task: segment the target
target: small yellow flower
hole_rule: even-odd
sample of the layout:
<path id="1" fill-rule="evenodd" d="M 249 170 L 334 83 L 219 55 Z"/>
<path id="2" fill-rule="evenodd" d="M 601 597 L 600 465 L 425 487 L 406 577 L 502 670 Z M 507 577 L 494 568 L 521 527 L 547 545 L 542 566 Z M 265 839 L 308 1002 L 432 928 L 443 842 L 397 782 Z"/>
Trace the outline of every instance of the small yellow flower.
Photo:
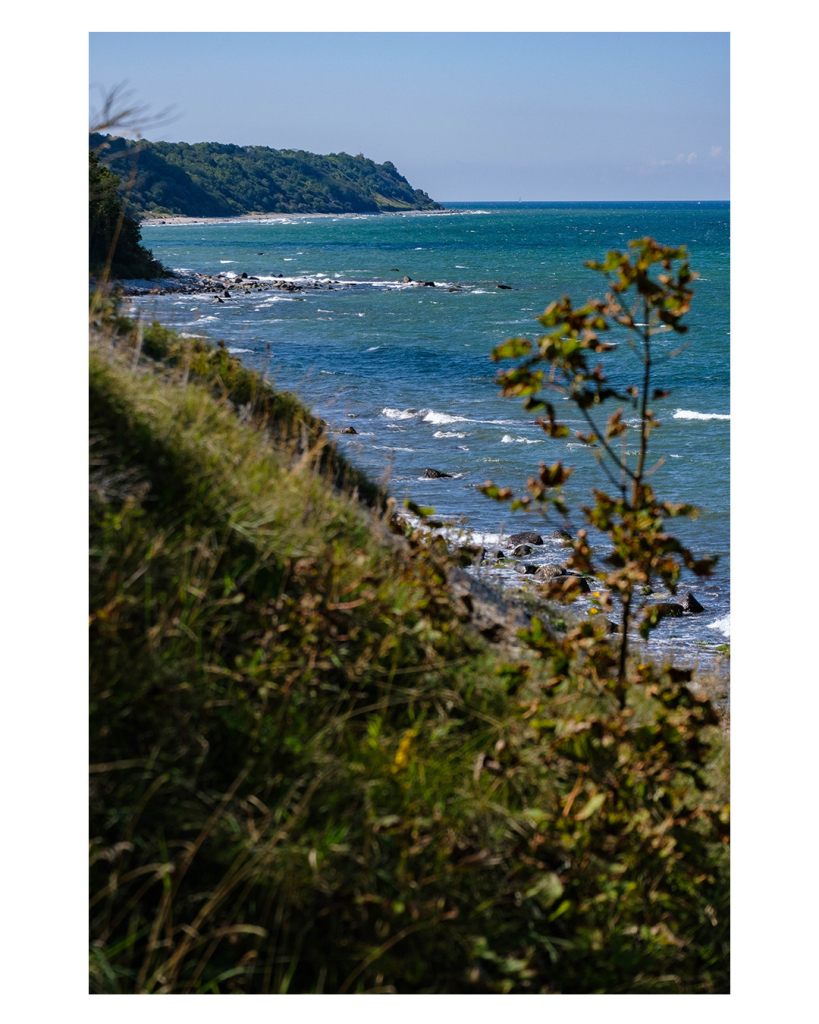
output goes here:
<path id="1" fill-rule="evenodd" d="M 392 767 L 392 771 L 396 773 L 407 768 L 410 760 L 410 754 L 413 741 L 418 732 L 414 729 L 409 729 L 404 734 L 399 743 Z"/>
<path id="2" fill-rule="evenodd" d="M 589 614 L 594 615 L 599 613 L 599 609 L 595 608 L 590 608 L 589 610 Z"/>

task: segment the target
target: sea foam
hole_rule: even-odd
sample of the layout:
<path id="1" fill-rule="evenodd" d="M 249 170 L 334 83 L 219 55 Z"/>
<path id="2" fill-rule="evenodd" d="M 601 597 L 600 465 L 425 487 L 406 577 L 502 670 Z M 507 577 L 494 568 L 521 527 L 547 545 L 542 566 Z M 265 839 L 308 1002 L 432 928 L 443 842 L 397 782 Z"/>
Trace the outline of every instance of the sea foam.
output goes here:
<path id="1" fill-rule="evenodd" d="M 730 615 L 729 615 L 707 624 L 708 628 L 718 630 L 725 636 L 730 638 Z"/>
<path id="2" fill-rule="evenodd" d="M 411 419 L 417 415 L 417 410 L 410 409 L 402 410 L 386 407 L 381 410 L 381 415 L 389 419 L 399 419 L 397 420 Z"/>
<path id="3" fill-rule="evenodd" d="M 467 417 L 453 416 L 445 413 L 437 412 L 433 410 L 427 410 L 423 416 L 421 421 L 436 424 L 446 424 L 460 422 L 470 422 Z"/>
<path id="4" fill-rule="evenodd" d="M 710 413 L 701 413 L 696 411 L 677 409 L 673 415 L 673 419 L 708 420 L 730 420 L 730 415 L 726 414 Z"/>

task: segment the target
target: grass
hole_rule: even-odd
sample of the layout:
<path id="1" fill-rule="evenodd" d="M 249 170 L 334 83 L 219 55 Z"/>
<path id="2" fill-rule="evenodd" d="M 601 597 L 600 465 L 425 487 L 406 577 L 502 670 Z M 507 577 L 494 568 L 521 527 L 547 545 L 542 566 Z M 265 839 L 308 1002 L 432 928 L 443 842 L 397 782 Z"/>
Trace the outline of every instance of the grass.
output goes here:
<path id="1" fill-rule="evenodd" d="M 90 358 L 91 991 L 116 993 L 727 992 L 727 741 L 708 705 L 668 678 L 634 681 L 627 710 L 621 711 L 580 672 L 557 684 L 546 661 L 497 649 L 482 639 L 447 589 L 447 550 L 398 525 L 386 496 L 339 455 L 299 399 L 276 391 L 223 350 L 163 329 L 131 324 L 107 304 L 94 309 Z"/>

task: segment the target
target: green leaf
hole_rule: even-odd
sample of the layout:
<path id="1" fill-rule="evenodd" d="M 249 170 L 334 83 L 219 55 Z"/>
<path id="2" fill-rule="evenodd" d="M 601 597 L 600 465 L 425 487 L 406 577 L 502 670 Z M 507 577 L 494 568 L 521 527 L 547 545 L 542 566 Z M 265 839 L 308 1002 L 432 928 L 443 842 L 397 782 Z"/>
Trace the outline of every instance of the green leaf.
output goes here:
<path id="1" fill-rule="evenodd" d="M 602 806 L 606 799 L 607 793 L 598 793 L 591 797 L 582 810 L 575 817 L 576 820 L 581 821 L 585 820 L 597 811 Z"/>
<path id="2" fill-rule="evenodd" d="M 547 872 L 539 879 L 537 883 L 525 892 L 525 899 L 535 899 L 541 906 L 546 907 L 550 906 L 554 903 L 563 895 L 564 887 L 557 875 L 552 872 Z"/>

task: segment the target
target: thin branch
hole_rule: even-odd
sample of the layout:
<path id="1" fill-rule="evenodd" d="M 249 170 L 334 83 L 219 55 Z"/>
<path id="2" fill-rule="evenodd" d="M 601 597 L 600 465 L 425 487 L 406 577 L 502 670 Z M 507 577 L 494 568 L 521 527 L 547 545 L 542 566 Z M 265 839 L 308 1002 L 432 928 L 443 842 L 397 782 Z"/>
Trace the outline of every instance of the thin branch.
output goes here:
<path id="1" fill-rule="evenodd" d="M 115 129 L 134 135 L 139 140 L 145 131 L 169 123 L 178 118 L 179 114 L 173 114 L 175 104 L 167 107 L 155 114 L 149 114 L 150 106 L 133 103 L 133 90 L 126 89 L 127 82 L 121 82 L 108 91 L 96 86 L 102 97 L 101 105 L 92 112 L 89 127 L 89 135 Z"/>

